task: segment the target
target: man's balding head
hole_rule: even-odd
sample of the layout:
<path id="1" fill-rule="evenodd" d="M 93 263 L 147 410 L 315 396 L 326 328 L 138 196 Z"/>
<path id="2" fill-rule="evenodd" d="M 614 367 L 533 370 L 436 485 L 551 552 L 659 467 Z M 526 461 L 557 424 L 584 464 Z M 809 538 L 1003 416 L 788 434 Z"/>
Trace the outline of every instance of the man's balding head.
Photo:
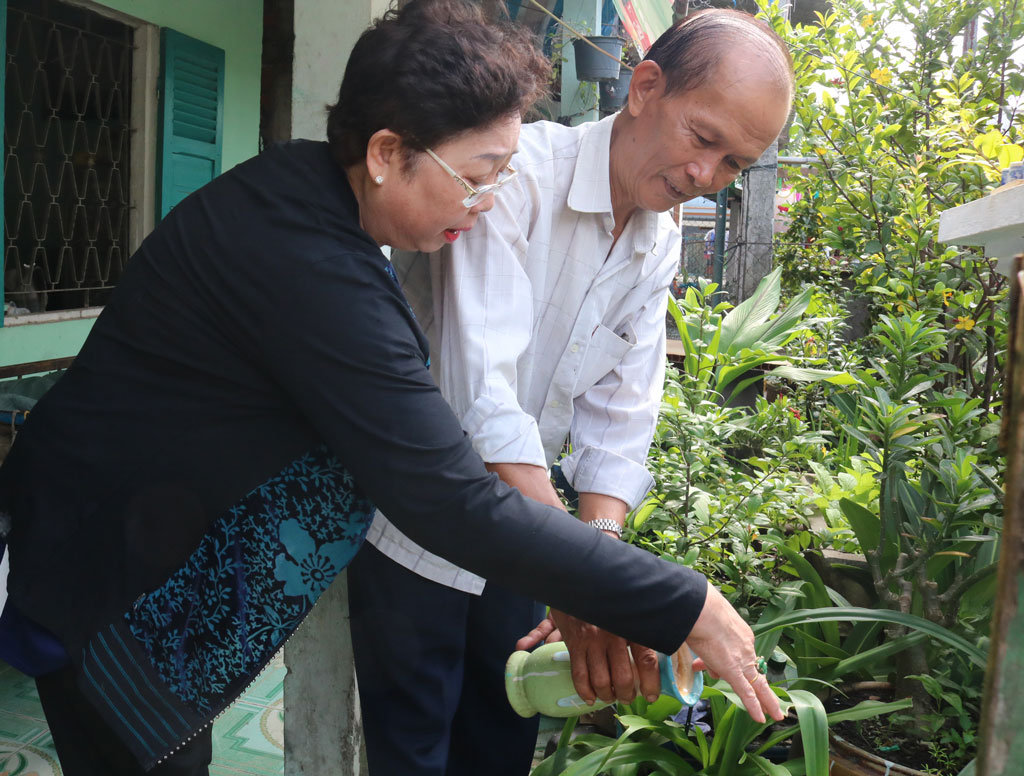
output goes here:
<path id="1" fill-rule="evenodd" d="M 709 82 L 716 74 L 723 61 L 739 52 L 762 59 L 770 72 L 774 74 L 777 82 L 792 98 L 794 83 L 792 59 L 784 41 L 763 22 L 746 13 L 727 9 L 708 9 L 690 14 L 659 37 L 644 58 L 658 63 L 665 77 L 665 95 L 669 96 L 698 88 Z"/>
<path id="2" fill-rule="evenodd" d="M 663 212 L 686 200 L 720 190 L 753 164 L 776 139 L 788 119 L 793 93 L 792 63 L 784 44 L 771 30 L 747 14 L 726 10 L 707 10 L 688 17 L 657 39 L 644 61 L 636 65 L 630 84 L 628 102 L 614 121 L 610 150 L 610 181 L 616 224 L 624 224 L 635 209 Z"/>

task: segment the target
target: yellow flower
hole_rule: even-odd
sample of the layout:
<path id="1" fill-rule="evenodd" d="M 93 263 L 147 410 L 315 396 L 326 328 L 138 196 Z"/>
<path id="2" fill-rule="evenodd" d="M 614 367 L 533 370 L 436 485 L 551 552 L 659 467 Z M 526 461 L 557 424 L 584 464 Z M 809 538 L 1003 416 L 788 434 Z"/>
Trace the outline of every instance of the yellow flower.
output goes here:
<path id="1" fill-rule="evenodd" d="M 878 84 L 882 86 L 886 86 L 892 82 L 892 73 L 886 68 L 877 68 L 870 73 L 870 78 Z"/>
<path id="2" fill-rule="evenodd" d="M 948 307 L 949 301 L 952 297 L 954 293 L 952 290 L 947 289 L 942 291 L 943 297 L 943 305 Z"/>
<path id="3" fill-rule="evenodd" d="M 956 325 L 955 326 L 956 329 L 962 329 L 968 331 L 974 328 L 975 324 L 974 320 L 967 316 L 958 316 Z"/>
<path id="4" fill-rule="evenodd" d="M 867 28 L 873 25 L 874 21 L 874 14 L 868 14 L 862 19 L 861 24 L 863 28 Z"/>

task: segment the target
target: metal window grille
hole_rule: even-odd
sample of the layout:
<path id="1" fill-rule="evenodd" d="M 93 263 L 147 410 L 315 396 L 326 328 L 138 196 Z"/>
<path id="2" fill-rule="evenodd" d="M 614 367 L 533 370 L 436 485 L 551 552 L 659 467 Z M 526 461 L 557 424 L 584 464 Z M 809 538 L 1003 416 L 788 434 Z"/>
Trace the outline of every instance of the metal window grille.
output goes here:
<path id="1" fill-rule="evenodd" d="M 7 49 L 5 99 L 4 221 L 4 299 L 23 311 L 66 310 L 105 304 L 128 259 L 130 110 L 133 28 L 89 10 L 52 0 L 8 0 Z"/>

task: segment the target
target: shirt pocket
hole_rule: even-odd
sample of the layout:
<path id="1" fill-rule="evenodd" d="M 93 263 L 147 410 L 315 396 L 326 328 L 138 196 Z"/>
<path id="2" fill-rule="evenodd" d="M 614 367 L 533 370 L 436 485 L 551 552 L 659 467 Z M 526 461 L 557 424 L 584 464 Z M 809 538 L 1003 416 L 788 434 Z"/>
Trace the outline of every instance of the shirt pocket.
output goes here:
<path id="1" fill-rule="evenodd" d="M 574 389 L 574 396 L 581 395 L 616 367 L 625 357 L 634 346 L 637 338 L 631 324 L 627 323 L 620 327 L 621 331 L 617 332 L 600 324 L 594 331 L 581 364 Z"/>

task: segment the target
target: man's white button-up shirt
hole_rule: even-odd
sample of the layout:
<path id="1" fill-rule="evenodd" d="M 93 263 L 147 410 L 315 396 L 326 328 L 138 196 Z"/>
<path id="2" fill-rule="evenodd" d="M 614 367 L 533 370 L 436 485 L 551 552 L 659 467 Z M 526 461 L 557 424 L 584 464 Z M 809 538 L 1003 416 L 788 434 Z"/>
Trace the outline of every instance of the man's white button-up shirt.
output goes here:
<path id="1" fill-rule="evenodd" d="M 433 375 L 483 460 L 492 463 L 526 463 L 548 468 L 560 457 L 568 437 L 571 448 L 560 464 L 564 474 L 577 491 L 613 495 L 635 508 L 654 483 L 644 464 L 657 419 L 664 374 L 666 293 L 680 261 L 680 232 L 669 215 L 637 210 L 615 242 L 608 171 L 612 118 L 571 128 L 546 121 L 524 125 L 512 165 L 520 174 L 496 195 L 494 208 L 450 246 L 432 255 L 397 252 L 392 259 L 406 295 L 430 340 Z M 481 593 L 485 581 L 420 548 L 378 513 L 368 538 L 381 551 L 422 576 L 466 592 Z"/>

